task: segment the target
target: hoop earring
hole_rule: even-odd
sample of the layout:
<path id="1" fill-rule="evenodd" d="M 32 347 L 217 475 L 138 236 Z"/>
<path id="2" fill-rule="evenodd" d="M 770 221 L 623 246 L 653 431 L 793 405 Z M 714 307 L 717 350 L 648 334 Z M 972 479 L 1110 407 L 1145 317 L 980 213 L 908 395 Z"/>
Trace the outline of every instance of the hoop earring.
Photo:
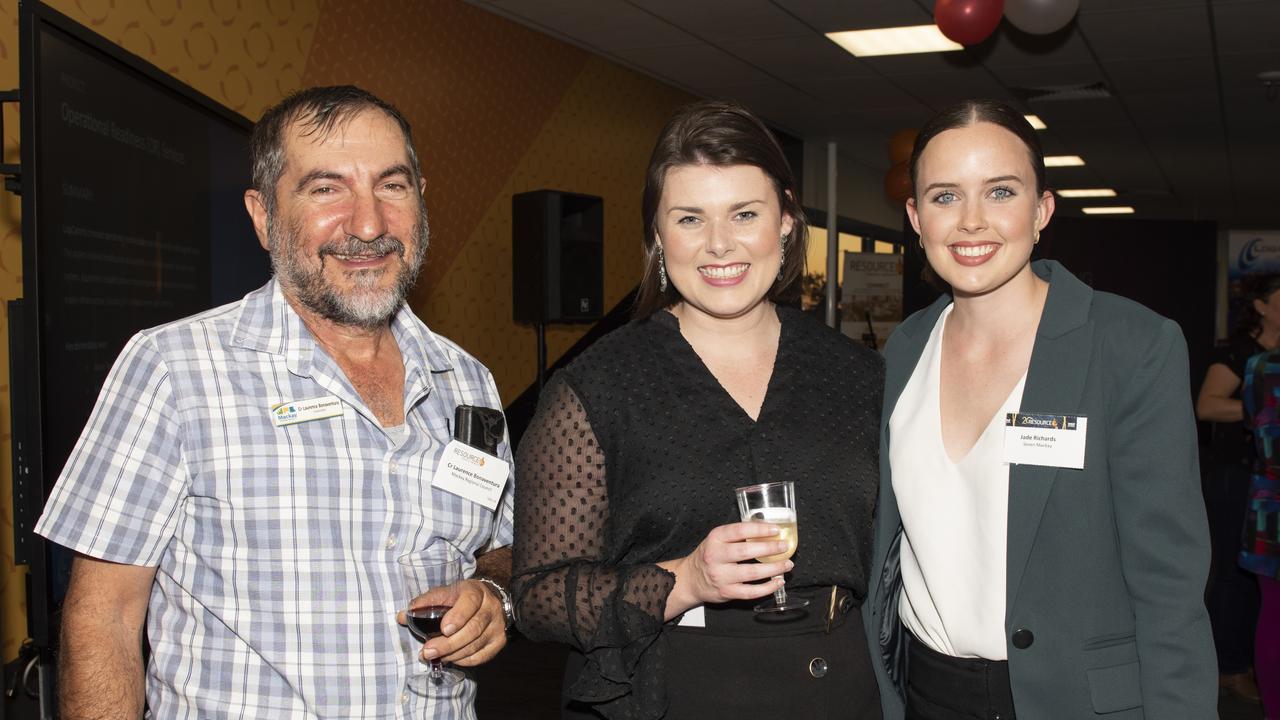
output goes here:
<path id="1" fill-rule="evenodd" d="M 1034 233 L 1033 241 L 1033 245 L 1037 245 L 1040 240 L 1040 233 L 1037 229 Z"/>
<path id="2" fill-rule="evenodd" d="M 665 258 L 661 244 L 656 244 L 657 255 L 658 259 L 659 291 L 665 293 L 667 289 L 668 283 L 665 265 Z"/>

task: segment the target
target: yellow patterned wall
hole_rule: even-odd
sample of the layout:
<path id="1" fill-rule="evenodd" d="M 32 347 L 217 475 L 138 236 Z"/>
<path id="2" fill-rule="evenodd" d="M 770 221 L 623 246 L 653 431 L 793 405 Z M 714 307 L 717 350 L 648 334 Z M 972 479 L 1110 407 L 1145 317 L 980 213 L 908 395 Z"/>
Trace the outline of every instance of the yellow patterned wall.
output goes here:
<path id="1" fill-rule="evenodd" d="M 399 105 L 413 125 L 424 169 L 432 235 L 428 264 L 410 303 L 435 330 L 455 339 L 492 368 L 506 403 L 533 382 L 535 342 L 533 331 L 511 321 L 510 195 L 546 187 L 598 195 L 605 198 L 605 302 L 610 308 L 637 283 L 640 263 L 639 206 L 645 163 L 655 137 L 672 110 L 692 97 L 457 0 L 367 0 L 360 2 L 309 0 L 53 0 L 49 4 L 252 120 L 288 92 L 301 86 L 355 83 Z M 0 604 L 1 658 L 12 659 L 25 633 L 22 571 L 13 569 L 6 336 L 0 312 Z M 0 300 L 21 296 L 20 230 L 16 200 L 6 194 L 0 198 Z M 17 0 L 0 0 L 0 89 L 17 86 Z M 547 343 L 552 361 L 587 331 L 585 326 L 551 328 Z M 6 108 L 4 144 L 11 162 L 17 158 L 17 113 Z"/>
<path id="2" fill-rule="evenodd" d="M 645 166 L 657 133 L 675 108 L 693 99 L 686 94 L 457 0 L 425 0 L 415 3 L 379 2 L 326 4 L 304 80 L 309 86 L 358 81 L 395 102 L 412 123 L 426 178 L 431 241 L 427 264 L 410 303 L 433 329 L 457 341 L 492 369 L 504 401 L 508 403 L 535 380 L 537 343 L 532 329 L 512 323 L 510 195 L 545 188 L 599 195 L 605 199 L 605 307 L 612 307 L 640 278 L 639 204 Z M 585 332 L 585 326 L 554 326 L 548 330 L 548 353 L 552 362 Z M 376 33 L 384 40 L 372 46 L 360 40 Z"/>
<path id="3" fill-rule="evenodd" d="M 605 202 L 604 307 L 611 308 L 639 282 L 641 264 L 640 203 L 645 169 L 656 135 L 676 107 L 689 101 L 689 95 L 655 83 L 606 61 L 591 58 L 557 109 L 484 212 L 459 255 L 438 283 L 425 289 L 425 302 L 417 308 L 435 330 L 453 338 L 484 361 L 493 370 L 502 398 L 508 403 L 536 380 L 536 337 L 532 328 L 512 323 L 511 279 L 511 194 L 545 188 L 601 195 Z M 583 325 L 549 326 L 547 340 L 549 360 L 554 361 L 586 332 Z"/>

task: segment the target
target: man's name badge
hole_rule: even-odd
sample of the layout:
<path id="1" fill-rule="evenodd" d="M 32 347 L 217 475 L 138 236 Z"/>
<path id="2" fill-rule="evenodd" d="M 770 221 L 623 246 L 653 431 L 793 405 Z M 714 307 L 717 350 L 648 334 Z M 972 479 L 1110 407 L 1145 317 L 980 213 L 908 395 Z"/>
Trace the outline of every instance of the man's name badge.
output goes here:
<path id="1" fill-rule="evenodd" d="M 270 414 L 276 427 L 282 427 L 312 421 L 342 416 L 344 412 L 343 402 L 335 396 L 325 396 L 317 398 L 297 401 L 285 402 L 270 406 Z"/>
<path id="2" fill-rule="evenodd" d="M 1004 444 L 1004 461 L 1010 463 L 1076 469 L 1083 469 L 1086 448 L 1087 418 L 1082 416 L 1022 413 L 1006 413 Z"/>
<path id="3" fill-rule="evenodd" d="M 491 511 L 497 508 L 509 474 L 509 463 L 498 457 L 477 449 L 455 439 L 445 447 L 433 478 L 432 486 L 487 507 Z"/>

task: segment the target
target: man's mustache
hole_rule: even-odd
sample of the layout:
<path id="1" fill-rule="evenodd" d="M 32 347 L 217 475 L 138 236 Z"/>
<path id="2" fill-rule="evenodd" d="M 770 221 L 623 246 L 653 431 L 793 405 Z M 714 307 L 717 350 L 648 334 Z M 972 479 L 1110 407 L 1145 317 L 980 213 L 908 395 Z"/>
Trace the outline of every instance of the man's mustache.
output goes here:
<path id="1" fill-rule="evenodd" d="M 322 244 L 317 251 L 317 256 L 323 259 L 326 255 L 365 256 L 373 257 L 395 252 L 403 259 L 405 254 L 405 245 L 393 235 L 383 235 L 369 241 L 365 241 L 350 235 L 345 241 L 333 241 Z"/>

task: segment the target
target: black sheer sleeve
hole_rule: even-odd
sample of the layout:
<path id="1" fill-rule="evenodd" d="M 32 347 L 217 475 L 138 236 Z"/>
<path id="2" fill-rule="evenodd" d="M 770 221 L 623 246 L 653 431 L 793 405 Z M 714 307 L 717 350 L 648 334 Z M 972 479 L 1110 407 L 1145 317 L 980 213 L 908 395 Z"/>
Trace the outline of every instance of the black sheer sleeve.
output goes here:
<path id="1" fill-rule="evenodd" d="M 660 645 L 655 643 L 663 626 L 666 600 L 674 585 L 674 575 L 655 565 L 623 565 L 602 563 L 609 507 L 604 455 L 580 399 L 560 372 L 544 390 L 536 414 L 521 441 L 517 456 L 519 487 L 516 498 L 513 586 L 519 630 L 533 640 L 565 642 L 585 655 L 586 665 L 567 690 L 569 698 L 591 704 L 608 718 L 644 718 L 661 716 L 665 708 Z"/>

